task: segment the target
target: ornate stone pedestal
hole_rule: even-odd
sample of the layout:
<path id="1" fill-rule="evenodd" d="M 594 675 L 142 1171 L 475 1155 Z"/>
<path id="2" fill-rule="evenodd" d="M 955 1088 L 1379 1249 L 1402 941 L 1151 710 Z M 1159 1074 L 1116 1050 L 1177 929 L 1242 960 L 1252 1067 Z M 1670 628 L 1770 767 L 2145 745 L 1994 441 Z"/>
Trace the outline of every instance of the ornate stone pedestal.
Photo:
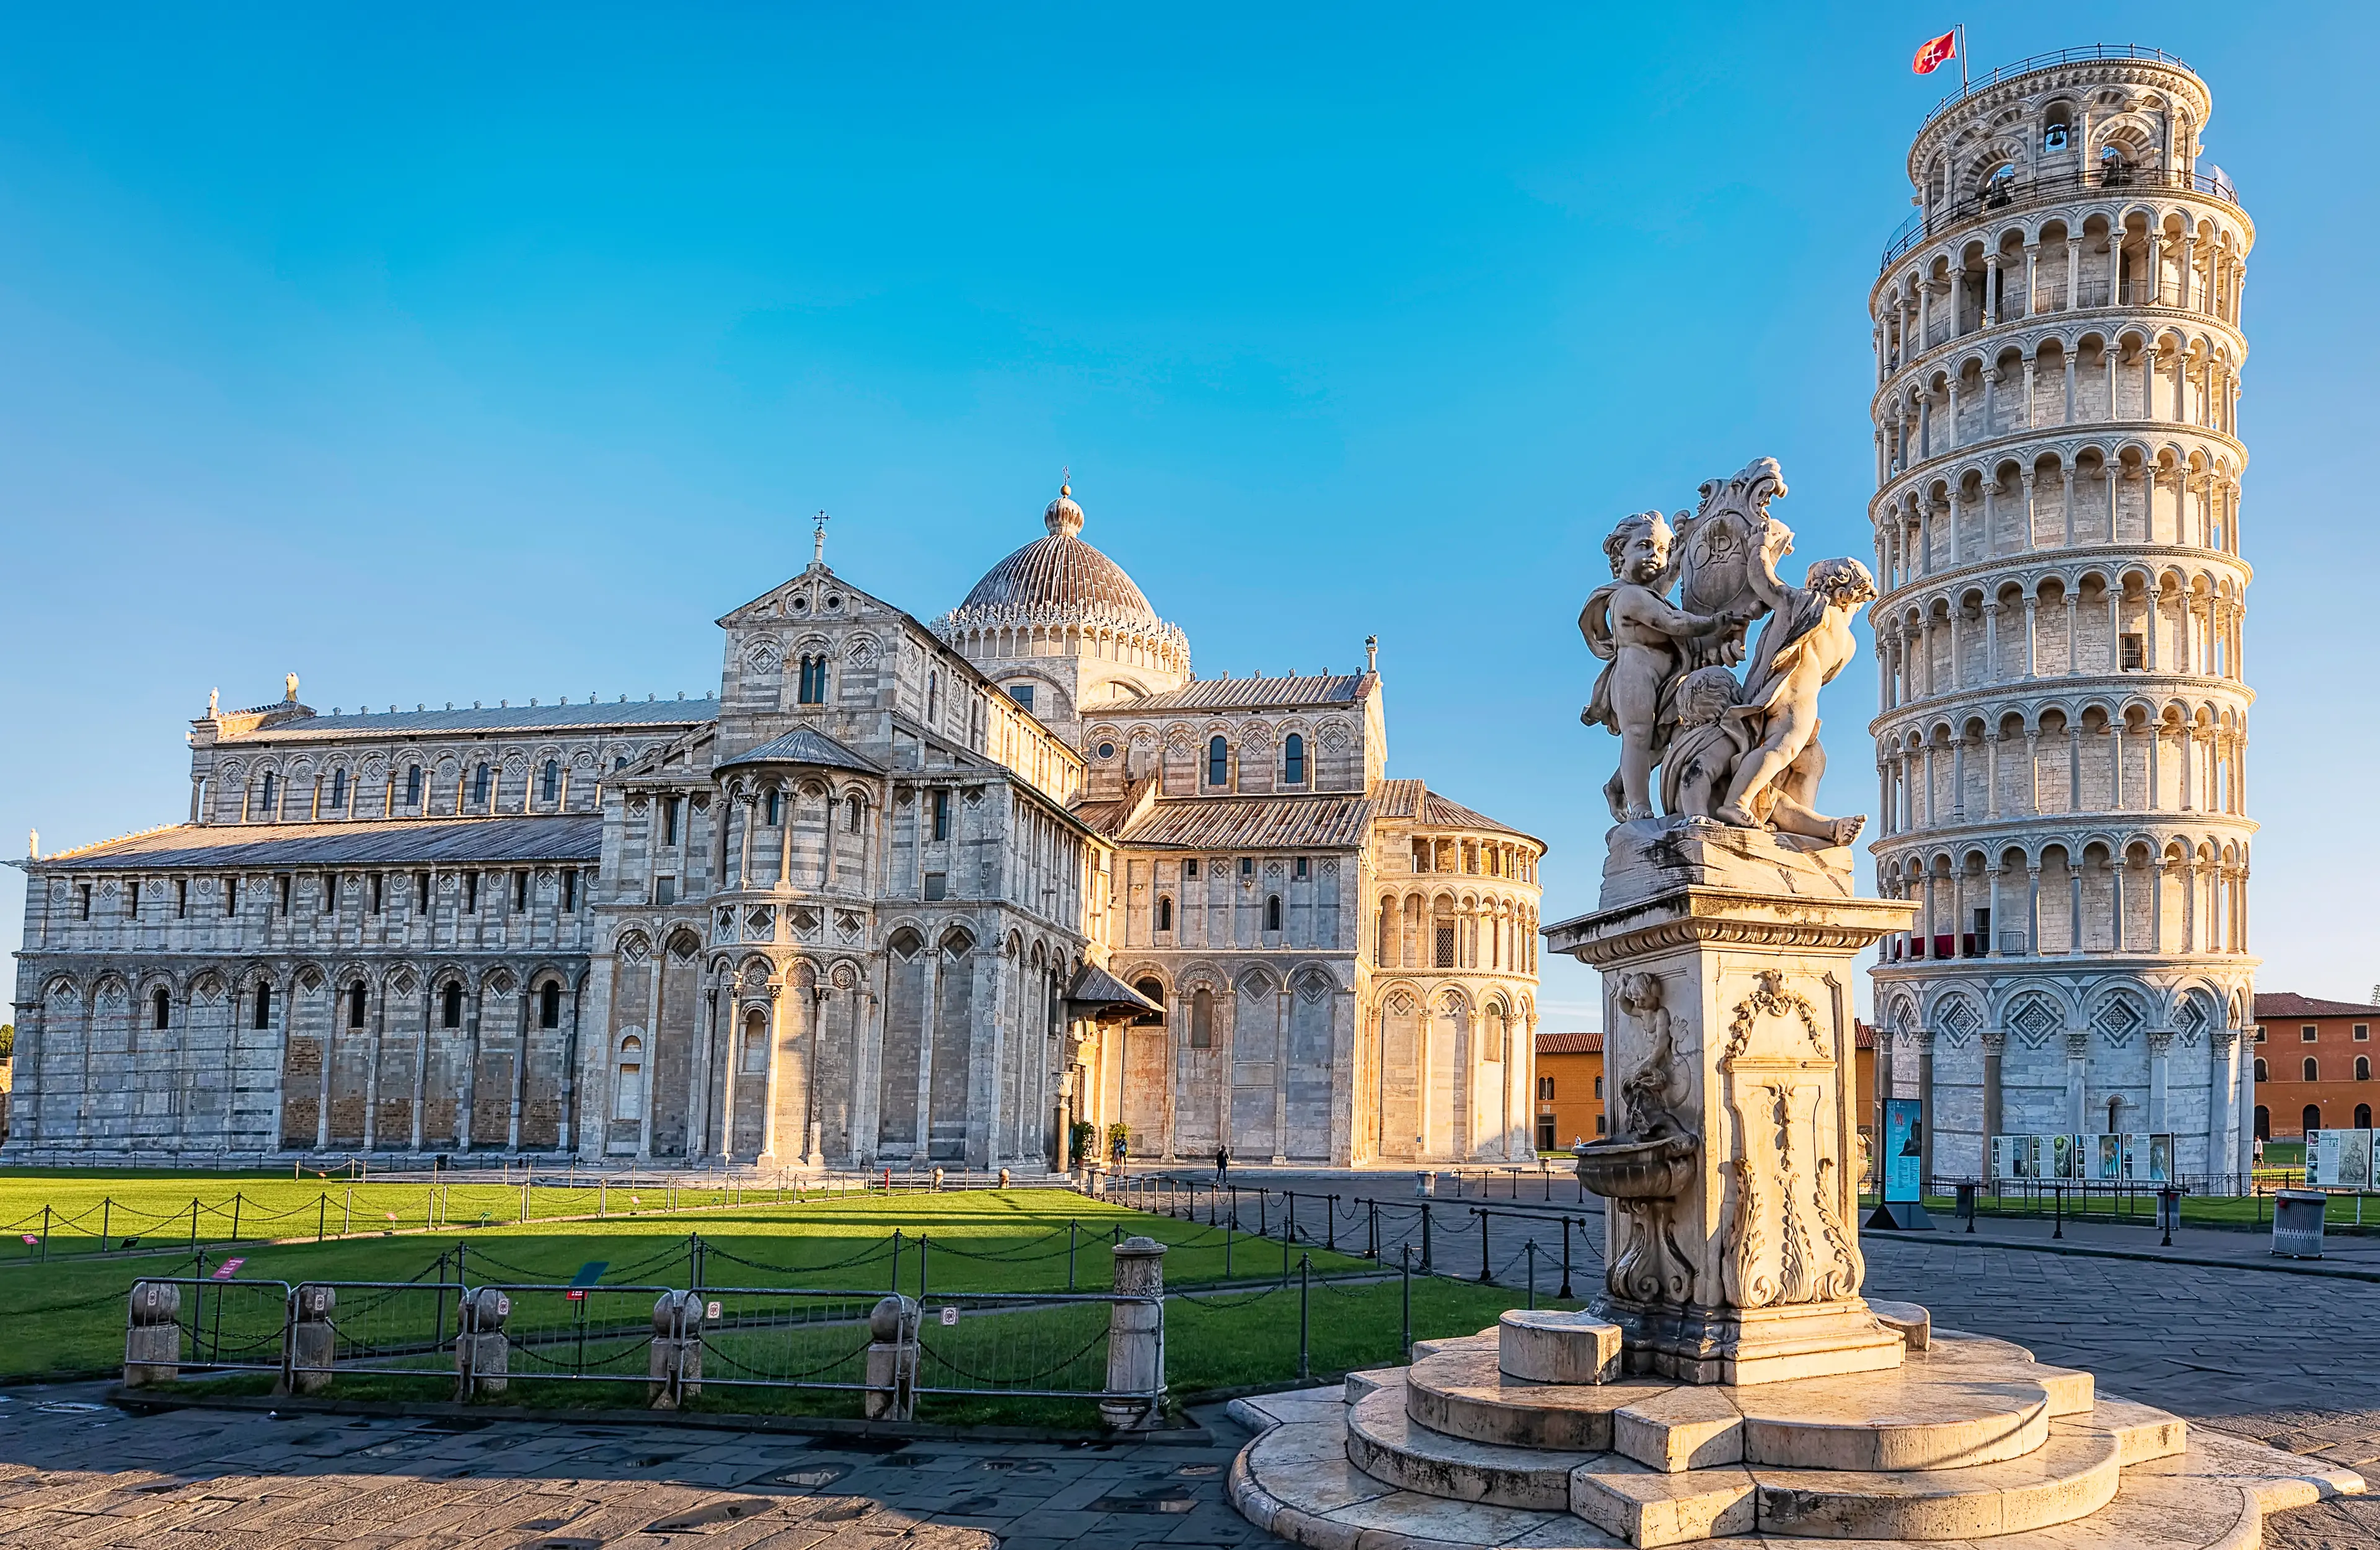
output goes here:
<path id="1" fill-rule="evenodd" d="M 1572 954 L 1605 972 L 1606 1074 L 1621 1100 L 1615 1137 L 1580 1150 L 1581 1180 L 1609 1199 L 1606 1289 L 1595 1310 L 1622 1330 L 1628 1370 L 1697 1384 L 1745 1385 L 1892 1367 L 1901 1361 L 1902 1341 L 1878 1325 L 1858 1295 L 1864 1270 L 1858 1250 L 1852 956 L 1886 933 L 1906 929 L 1913 906 L 1852 895 L 1849 852 L 1812 841 L 1692 818 L 1633 821 L 1613 829 L 1598 911 L 1548 928 L 1548 950 Z"/>

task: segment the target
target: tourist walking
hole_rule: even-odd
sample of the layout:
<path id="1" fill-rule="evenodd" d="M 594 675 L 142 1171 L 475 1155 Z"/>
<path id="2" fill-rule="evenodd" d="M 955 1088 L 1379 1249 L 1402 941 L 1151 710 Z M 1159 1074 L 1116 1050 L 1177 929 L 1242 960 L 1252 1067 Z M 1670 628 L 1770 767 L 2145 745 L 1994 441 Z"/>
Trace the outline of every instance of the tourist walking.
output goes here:
<path id="1" fill-rule="evenodd" d="M 1215 1155 L 1215 1181 L 1219 1187 L 1226 1183 L 1230 1158 L 1226 1146 L 1219 1145 Z"/>

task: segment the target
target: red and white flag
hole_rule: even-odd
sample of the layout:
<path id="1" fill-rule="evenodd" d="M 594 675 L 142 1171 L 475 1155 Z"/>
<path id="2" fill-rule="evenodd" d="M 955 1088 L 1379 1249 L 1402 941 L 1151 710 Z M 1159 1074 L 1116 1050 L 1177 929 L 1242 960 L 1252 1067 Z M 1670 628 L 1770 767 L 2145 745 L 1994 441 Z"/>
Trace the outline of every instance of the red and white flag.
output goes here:
<path id="1" fill-rule="evenodd" d="M 1913 72 L 1920 75 L 1929 74 L 1955 55 L 1957 33 L 1955 29 L 1925 42 L 1915 54 L 1912 63 Z"/>

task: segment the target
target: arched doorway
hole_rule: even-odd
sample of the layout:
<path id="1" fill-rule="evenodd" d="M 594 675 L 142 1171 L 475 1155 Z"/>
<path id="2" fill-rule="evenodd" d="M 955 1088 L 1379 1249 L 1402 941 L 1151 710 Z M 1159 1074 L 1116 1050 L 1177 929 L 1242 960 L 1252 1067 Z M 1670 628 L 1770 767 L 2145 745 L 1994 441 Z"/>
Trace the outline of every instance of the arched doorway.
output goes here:
<path id="1" fill-rule="evenodd" d="M 2256 1140 L 2268 1142 L 2271 1138 L 2269 1109 L 2265 1106 L 2259 1105 L 2254 1108 L 2253 1121 L 2253 1133 Z"/>
<path id="2" fill-rule="evenodd" d="M 2311 1132 L 2323 1129 L 2321 1110 L 2317 1105 L 2309 1104 L 2301 1110 L 2301 1132 Z"/>

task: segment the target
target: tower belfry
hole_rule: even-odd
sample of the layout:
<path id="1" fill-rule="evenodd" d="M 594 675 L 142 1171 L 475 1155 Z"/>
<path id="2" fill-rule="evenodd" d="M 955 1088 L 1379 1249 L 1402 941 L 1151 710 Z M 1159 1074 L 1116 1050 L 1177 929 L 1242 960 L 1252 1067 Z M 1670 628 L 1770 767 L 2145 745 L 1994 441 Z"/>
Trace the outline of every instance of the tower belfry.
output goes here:
<path id="1" fill-rule="evenodd" d="M 1888 246 L 1871 299 L 1876 357 L 1876 718 L 1881 821 L 1873 845 L 1881 892 L 1920 905 L 1915 929 L 1882 943 L 1875 1001 L 1892 1091 L 1928 1098 L 1929 1172 L 1984 1176 L 1996 1135 L 2122 1132 L 2173 1135 L 2176 1169 L 2190 1176 L 2242 1172 L 2254 1120 L 2240 1037 L 2253 1018 L 2246 910 L 2252 823 L 2243 800 L 2248 690 L 2240 672 L 2245 586 L 2239 493 L 2247 455 L 2237 429 L 2244 262 L 2255 232 L 2228 179 L 2202 155 L 2209 89 L 2181 62 L 2149 49 L 2105 47 L 2040 56 L 1997 71 L 1939 105 L 1914 138 L 1907 163 L 1919 208 Z"/>

